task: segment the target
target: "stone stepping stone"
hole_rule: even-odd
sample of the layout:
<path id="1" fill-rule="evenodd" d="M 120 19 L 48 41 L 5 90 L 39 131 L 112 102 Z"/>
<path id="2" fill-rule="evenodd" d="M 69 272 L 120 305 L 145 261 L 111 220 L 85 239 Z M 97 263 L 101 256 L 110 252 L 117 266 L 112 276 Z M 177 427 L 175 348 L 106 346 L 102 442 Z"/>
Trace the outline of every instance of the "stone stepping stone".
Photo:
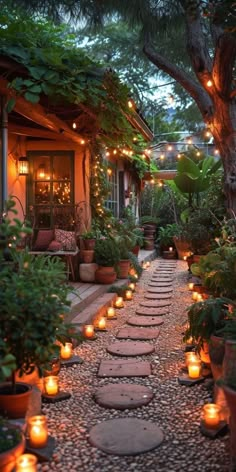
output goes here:
<path id="1" fill-rule="evenodd" d="M 120 418 L 116 419 L 108 420 L 98 424 L 90 430 L 89 440 L 92 445 L 109 454 L 125 456 L 131 456 L 147 452 L 159 446 L 162 442 L 164 438 L 162 431 L 156 424 L 136 418 Z"/>
<path id="2" fill-rule="evenodd" d="M 148 283 L 148 286 L 153 287 L 161 287 L 159 288 L 166 287 L 172 287 L 172 283 L 171 282 L 167 282 L 151 281 Z"/>
<path id="3" fill-rule="evenodd" d="M 97 389 L 94 394 L 94 398 L 97 403 L 101 406 L 108 408 L 112 408 L 120 410 L 137 408 L 146 405 L 152 401 L 154 394 L 148 387 L 140 385 L 134 384 L 127 384 L 117 383 L 115 384 L 108 384 L 104 386 Z"/>
<path id="4" fill-rule="evenodd" d="M 167 275 L 169 276 L 175 272 L 175 270 L 170 269 L 166 269 L 162 268 L 164 269 L 159 269 L 153 272 L 153 275 Z"/>
<path id="5" fill-rule="evenodd" d="M 154 329 L 145 327 L 141 328 L 129 327 L 125 327 L 120 329 L 116 335 L 117 339 L 123 339 L 144 340 L 149 340 L 158 338 L 160 331 L 159 329 Z"/>
<path id="6" fill-rule="evenodd" d="M 170 297 L 173 295 L 169 292 L 167 293 L 146 293 L 144 296 L 145 299 L 153 300 L 157 300 L 170 299 Z"/>
<path id="7" fill-rule="evenodd" d="M 155 276 L 151 278 L 150 282 L 161 283 L 172 284 L 173 282 L 173 278 L 165 277 L 161 277 Z"/>
<path id="8" fill-rule="evenodd" d="M 129 356 L 146 355 L 152 353 L 155 349 L 153 345 L 148 343 L 129 341 L 120 341 L 110 344 L 112 345 L 107 346 L 106 350 L 111 354 L 117 355 L 120 356 Z"/>
<path id="9" fill-rule="evenodd" d="M 150 362 L 146 361 L 128 360 L 105 360 L 101 360 L 99 369 L 98 373 L 98 377 L 142 377 L 151 375 L 151 366 Z"/>
<path id="10" fill-rule="evenodd" d="M 148 287 L 148 292 L 153 293 L 163 294 L 164 292 L 164 294 L 169 293 L 173 291 L 173 287 L 172 286 L 168 287 L 154 287 L 150 286 L 152 287 Z"/>
<path id="11" fill-rule="evenodd" d="M 169 311 L 167 307 L 155 308 L 151 308 L 143 306 L 139 306 L 136 310 L 136 315 L 148 317 L 149 316 L 161 316 L 166 315 Z"/>
<path id="12" fill-rule="evenodd" d="M 161 267 L 165 268 L 166 267 L 170 268 L 174 268 L 176 267 L 176 263 L 159 263 L 157 267 Z"/>
<path id="13" fill-rule="evenodd" d="M 171 301 L 169 297 L 168 299 L 156 300 L 146 300 L 144 299 L 140 304 L 142 307 L 155 308 L 165 307 L 171 305 Z"/>
<path id="14" fill-rule="evenodd" d="M 134 326 L 158 326 L 162 324 L 163 324 L 164 321 L 162 317 L 158 316 L 151 316 L 153 317 L 147 316 L 149 317 L 143 316 L 134 316 L 127 320 L 127 322 L 128 324 Z"/>

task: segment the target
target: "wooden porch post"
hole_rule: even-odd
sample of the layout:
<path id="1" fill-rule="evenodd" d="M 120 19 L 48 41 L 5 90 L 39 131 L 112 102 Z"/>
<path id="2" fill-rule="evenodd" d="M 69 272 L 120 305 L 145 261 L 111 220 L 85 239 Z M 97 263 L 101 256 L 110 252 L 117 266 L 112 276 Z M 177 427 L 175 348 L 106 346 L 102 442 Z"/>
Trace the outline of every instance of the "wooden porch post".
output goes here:
<path id="1" fill-rule="evenodd" d="M 6 98 L 3 96 L 0 97 L 1 109 L 1 144 L 0 165 L 1 193 L 0 197 L 1 211 L 3 211 L 5 203 L 8 197 L 8 181 L 7 170 L 8 148 L 8 115 L 6 109 Z"/>

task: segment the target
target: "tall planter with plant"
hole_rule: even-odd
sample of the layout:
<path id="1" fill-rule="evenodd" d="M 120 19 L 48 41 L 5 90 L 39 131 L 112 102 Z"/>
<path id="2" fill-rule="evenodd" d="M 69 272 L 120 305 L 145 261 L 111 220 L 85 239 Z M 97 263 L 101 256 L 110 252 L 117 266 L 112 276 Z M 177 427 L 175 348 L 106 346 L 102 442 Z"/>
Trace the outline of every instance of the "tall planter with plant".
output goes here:
<path id="1" fill-rule="evenodd" d="M 97 282 L 103 284 L 108 284 L 113 283 L 116 279 L 117 275 L 116 274 L 116 269 L 120 256 L 119 250 L 114 239 L 110 237 L 102 237 L 96 241 L 95 248 L 95 260 L 99 267 L 95 273 L 95 277 Z"/>
<path id="2" fill-rule="evenodd" d="M 0 411 L 7 413 L 8 417 L 23 417 L 26 412 L 28 400 L 22 404 L 15 398 L 18 393 L 24 400 L 31 388 L 26 384 L 16 382 L 16 372 L 20 376 L 31 372 L 36 368 L 41 376 L 44 369 L 48 368 L 52 357 L 58 356 L 59 348 L 55 343 L 56 339 L 63 340 L 63 336 L 67 336 L 70 325 L 65 324 L 62 316 L 68 309 L 70 304 L 67 300 L 68 290 L 66 283 L 66 275 L 65 266 L 61 259 L 41 256 L 36 257 L 29 254 L 27 249 L 19 251 L 15 248 L 25 229 L 20 221 L 15 218 L 11 220 L 8 215 L 11 210 L 15 213 L 13 204 L 10 200 L 7 205 L 7 214 L 2 221 L 0 228 L 0 302 L 1 310 L 0 339 L 5 341 L 5 351 L 15 358 L 15 367 L 11 375 L 11 381 L 0 386 Z M 9 400 L 12 411 L 7 409 L 5 400 Z"/>

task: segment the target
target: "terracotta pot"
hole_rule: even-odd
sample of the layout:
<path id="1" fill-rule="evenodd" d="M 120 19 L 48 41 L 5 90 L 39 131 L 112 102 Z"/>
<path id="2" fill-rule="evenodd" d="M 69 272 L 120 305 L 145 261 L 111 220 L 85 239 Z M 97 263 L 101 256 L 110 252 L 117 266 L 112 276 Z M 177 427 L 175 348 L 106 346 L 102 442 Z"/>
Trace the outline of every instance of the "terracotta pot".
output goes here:
<path id="1" fill-rule="evenodd" d="M 199 354 L 202 362 L 207 365 L 211 364 L 210 363 L 209 350 L 209 343 L 205 341 L 204 342 Z"/>
<path id="2" fill-rule="evenodd" d="M 187 259 L 188 269 L 191 270 L 191 266 L 193 263 L 193 256 L 191 255 L 192 256 L 187 256 Z"/>
<path id="3" fill-rule="evenodd" d="M 174 251 L 171 252 L 167 250 L 168 251 L 163 251 L 163 258 L 166 259 L 175 259 L 176 257 L 176 252 Z"/>
<path id="4" fill-rule="evenodd" d="M 225 342 L 224 338 L 216 336 L 217 335 L 212 335 L 210 339 L 209 346 L 209 352 L 211 369 L 213 377 L 215 382 L 214 387 L 214 402 L 221 407 L 221 419 L 229 422 L 229 411 L 224 392 L 222 388 L 216 382 L 222 377 L 223 373 L 223 363 L 225 352 Z"/>
<path id="5" fill-rule="evenodd" d="M 236 379 L 236 341 L 230 340 L 226 340 L 225 345 L 225 352 L 223 364 L 223 378 L 226 384 L 230 384 L 230 380 L 232 379 Z"/>
<path id="6" fill-rule="evenodd" d="M 186 256 L 188 256 L 190 251 L 190 247 L 188 242 L 184 240 L 180 240 L 176 237 L 173 237 L 174 243 L 178 254 L 178 258 L 181 259 L 182 259 Z"/>
<path id="7" fill-rule="evenodd" d="M 193 263 L 199 263 L 201 257 L 204 257 L 201 255 L 193 254 Z"/>
<path id="8" fill-rule="evenodd" d="M 100 283 L 101 284 L 113 284 L 117 277 L 117 275 L 113 267 L 105 267 L 101 266 L 96 270 L 95 275 L 96 282 Z"/>
<path id="9" fill-rule="evenodd" d="M 118 263 L 118 278 L 120 279 L 127 278 L 129 273 L 130 265 L 130 260 L 128 259 L 126 260 L 120 260 Z"/>
<path id="10" fill-rule="evenodd" d="M 3 472 L 12 472 L 13 468 L 14 468 L 16 463 L 16 459 L 21 455 L 22 455 L 25 449 L 25 439 L 22 433 L 21 441 L 13 448 L 0 454 L 0 471 Z M 17 428 L 12 425 L 11 427 L 12 429 Z"/>
<path id="11" fill-rule="evenodd" d="M 86 250 L 94 250 L 96 242 L 96 239 L 84 239 L 83 242 L 84 242 L 84 246 Z"/>
<path id="12" fill-rule="evenodd" d="M 154 248 L 154 239 L 150 238 L 146 238 L 145 236 L 144 241 L 144 249 L 147 250 L 153 250 Z"/>
<path id="13" fill-rule="evenodd" d="M 0 412 L 5 414 L 8 418 L 21 418 L 25 417 L 29 402 L 32 391 L 32 386 L 21 382 L 16 382 L 16 394 L 11 394 L 11 387 L 12 387 L 11 383 L 4 383 L 0 385 Z"/>
<path id="14" fill-rule="evenodd" d="M 83 250 L 82 253 L 82 258 L 84 263 L 92 263 L 94 258 L 94 250 Z"/>
<path id="15" fill-rule="evenodd" d="M 132 250 L 131 252 L 135 255 L 138 256 L 140 248 L 139 244 L 138 246 L 137 244 Z"/>
<path id="16" fill-rule="evenodd" d="M 236 391 L 225 384 L 222 385 L 222 386 L 225 396 L 229 408 L 230 414 L 230 420 L 229 424 L 230 430 L 230 464 L 229 471 L 232 472 L 236 472 Z"/>

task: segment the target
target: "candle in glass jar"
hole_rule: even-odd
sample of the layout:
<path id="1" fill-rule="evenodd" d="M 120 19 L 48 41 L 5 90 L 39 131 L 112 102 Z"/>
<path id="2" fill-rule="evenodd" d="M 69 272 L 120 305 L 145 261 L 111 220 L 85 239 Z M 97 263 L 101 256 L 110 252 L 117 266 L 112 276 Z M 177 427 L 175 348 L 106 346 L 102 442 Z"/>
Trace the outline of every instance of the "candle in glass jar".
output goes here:
<path id="1" fill-rule="evenodd" d="M 109 319 L 114 318 L 116 314 L 115 311 L 114 307 L 108 307 L 107 312 L 107 318 Z"/>
<path id="2" fill-rule="evenodd" d="M 94 327 L 95 326 L 87 324 L 89 325 L 84 325 L 84 331 L 83 329 L 84 337 L 88 339 L 94 338 L 95 333 L 94 328 Z"/>
<path id="3" fill-rule="evenodd" d="M 195 301 L 197 301 L 198 296 L 198 292 L 194 291 L 193 290 L 192 299 Z"/>
<path id="4" fill-rule="evenodd" d="M 97 328 L 101 330 L 105 330 L 106 328 L 106 319 L 105 317 L 101 317 L 98 321 L 97 326 Z"/>
<path id="5" fill-rule="evenodd" d="M 65 345 L 62 344 L 61 346 L 60 355 L 61 359 L 65 359 L 63 360 L 70 359 L 72 357 L 73 349 L 72 343 L 65 343 Z"/>
<path id="6" fill-rule="evenodd" d="M 121 297 L 117 297 L 116 302 L 115 300 L 115 304 L 116 308 L 122 308 L 124 306 L 123 302 L 123 298 Z"/>
<path id="7" fill-rule="evenodd" d="M 133 291 L 135 291 L 135 283 L 132 283 L 132 282 L 127 286 Z"/>
<path id="8" fill-rule="evenodd" d="M 150 261 L 147 261 L 146 264 L 146 268 L 150 267 Z"/>
<path id="9" fill-rule="evenodd" d="M 45 391 L 47 395 L 55 395 L 58 393 L 59 389 L 59 380 L 58 376 L 49 376 L 44 378 Z"/>
<path id="10" fill-rule="evenodd" d="M 192 282 L 191 281 L 188 285 L 189 290 L 191 290 L 192 291 L 194 287 L 194 283 Z"/>
<path id="11" fill-rule="evenodd" d="M 125 295 L 126 300 L 132 300 L 133 296 L 132 290 L 126 290 Z"/>
<path id="12" fill-rule="evenodd" d="M 188 366 L 188 372 L 189 378 L 194 379 L 198 378 L 200 377 L 201 369 L 201 360 L 192 360 L 194 361 L 189 361 Z"/>
<path id="13" fill-rule="evenodd" d="M 187 351 L 189 352 L 185 352 L 185 359 L 186 367 L 188 367 L 189 363 L 193 362 L 199 359 L 197 355 L 193 352 L 191 351 Z"/>
<path id="14" fill-rule="evenodd" d="M 203 301 L 202 295 L 199 293 L 198 292 L 197 299 L 196 301 L 199 302 Z"/>
<path id="15" fill-rule="evenodd" d="M 220 407 L 217 405 L 213 403 L 209 403 L 209 404 L 204 405 L 203 410 L 203 420 L 206 427 L 207 428 L 218 428 L 220 423 Z"/>
<path id="16" fill-rule="evenodd" d="M 193 337 L 192 336 L 188 336 L 190 337 L 186 340 L 186 344 L 188 345 L 192 345 L 193 343 Z"/>
<path id="17" fill-rule="evenodd" d="M 33 416 L 28 419 L 28 428 L 29 442 L 31 447 L 36 448 L 42 448 L 46 446 L 48 437 L 47 420 L 45 416 L 41 415 L 35 415 L 37 416 Z"/>
<path id="18" fill-rule="evenodd" d="M 173 247 L 169 247 L 169 252 L 173 252 Z"/>
<path id="19" fill-rule="evenodd" d="M 36 472 L 37 470 L 37 458 L 35 455 L 31 454 L 24 454 L 17 458 L 16 463 L 16 472 Z"/>

